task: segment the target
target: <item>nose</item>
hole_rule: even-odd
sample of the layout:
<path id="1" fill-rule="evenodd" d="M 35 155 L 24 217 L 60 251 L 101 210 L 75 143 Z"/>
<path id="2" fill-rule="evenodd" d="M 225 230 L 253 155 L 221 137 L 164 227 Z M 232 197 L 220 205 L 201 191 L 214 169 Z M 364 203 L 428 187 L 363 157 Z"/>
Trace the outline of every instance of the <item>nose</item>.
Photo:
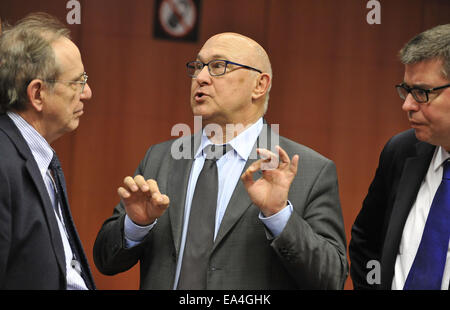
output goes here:
<path id="1" fill-rule="evenodd" d="M 200 72 L 198 74 L 196 78 L 197 83 L 198 83 L 201 85 L 205 84 L 209 84 L 211 81 L 211 77 L 209 73 L 208 68 L 207 66 L 204 66 Z"/>
<path id="2" fill-rule="evenodd" d="M 420 108 L 420 103 L 419 103 L 415 100 L 411 94 L 408 94 L 402 106 L 402 109 L 406 112 L 415 112 L 419 110 Z"/>
<path id="3" fill-rule="evenodd" d="M 86 83 L 86 84 L 82 93 L 81 94 L 80 99 L 87 100 L 91 99 L 92 95 L 92 91 L 89 85 L 89 84 Z"/>

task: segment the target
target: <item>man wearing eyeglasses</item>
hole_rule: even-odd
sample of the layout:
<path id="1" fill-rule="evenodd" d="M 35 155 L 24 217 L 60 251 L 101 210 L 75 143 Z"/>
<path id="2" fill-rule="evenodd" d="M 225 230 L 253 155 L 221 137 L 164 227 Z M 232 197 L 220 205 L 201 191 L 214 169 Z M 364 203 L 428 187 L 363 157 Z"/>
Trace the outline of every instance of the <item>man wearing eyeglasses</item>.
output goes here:
<path id="1" fill-rule="evenodd" d="M 418 35 L 406 44 L 400 52 L 400 58 L 405 67 L 403 82 L 395 87 L 403 103 L 402 108 L 406 113 L 412 128 L 393 137 L 386 145 L 380 156 L 379 165 L 360 212 L 352 228 L 352 237 L 349 248 L 351 267 L 351 275 L 355 289 L 438 290 L 448 290 L 450 277 L 450 254 L 449 247 L 450 225 L 450 37 L 450 24 L 446 24 L 428 30 Z M 378 271 L 371 268 L 379 265 Z"/>
<path id="2" fill-rule="evenodd" d="M 90 99 L 92 95 L 78 48 L 70 39 L 69 30 L 52 16 L 44 13 L 33 13 L 21 20 L 12 27 L 6 27 L 0 37 L 0 289 L 53 289 L 85 290 L 95 288 L 91 272 L 70 212 L 63 173 L 56 155 L 50 144 L 63 135 L 76 129 L 83 114 L 84 101 Z"/>
<path id="3" fill-rule="evenodd" d="M 342 289 L 347 275 L 345 236 L 335 166 L 332 162 L 310 149 L 282 137 L 278 137 L 279 145 L 264 145 L 265 137 L 274 137 L 264 123 L 263 116 L 267 108 L 272 72 L 269 59 L 263 48 L 252 39 L 235 33 L 223 33 L 211 37 L 202 47 L 195 60 L 187 63 L 187 72 L 191 80 L 190 104 L 194 115 L 202 118 L 203 130 L 193 136 L 189 136 L 152 146 L 138 167 L 134 177 L 126 177 L 118 191 L 121 201 L 115 208 L 113 216 L 105 222 L 98 235 L 94 247 L 94 259 L 99 271 L 111 275 L 127 270 L 140 261 L 140 289 Z M 188 158 L 175 158 L 172 153 L 179 150 L 179 140 L 186 142 L 180 147 L 192 147 L 192 156 Z M 251 157 L 257 153 L 264 159 Z"/>

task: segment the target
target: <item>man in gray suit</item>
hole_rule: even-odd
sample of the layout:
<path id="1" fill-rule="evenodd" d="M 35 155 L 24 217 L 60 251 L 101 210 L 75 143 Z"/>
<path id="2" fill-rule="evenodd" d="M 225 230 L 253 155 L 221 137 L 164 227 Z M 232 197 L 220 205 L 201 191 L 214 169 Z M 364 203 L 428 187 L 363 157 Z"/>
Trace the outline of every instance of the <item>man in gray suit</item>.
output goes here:
<path id="1" fill-rule="evenodd" d="M 267 106 L 272 77 L 270 61 L 264 49 L 250 38 L 234 33 L 222 33 L 208 39 L 194 61 L 187 63 L 188 73 L 192 78 L 191 91 L 191 107 L 194 115 L 202 120 L 203 130 L 196 134 L 165 142 L 151 147 L 137 169 L 134 177 L 126 177 L 118 191 L 121 201 L 116 207 L 112 216 L 102 226 L 94 246 L 94 259 L 97 267 L 104 274 L 111 275 L 128 270 L 140 260 L 141 289 L 342 289 L 348 272 L 345 234 L 339 198 L 337 177 L 334 163 L 312 150 L 278 135 L 269 128 L 263 119 Z M 208 153 L 211 145 L 215 145 L 214 157 Z M 224 153 L 218 150 L 222 144 L 226 146 Z"/>

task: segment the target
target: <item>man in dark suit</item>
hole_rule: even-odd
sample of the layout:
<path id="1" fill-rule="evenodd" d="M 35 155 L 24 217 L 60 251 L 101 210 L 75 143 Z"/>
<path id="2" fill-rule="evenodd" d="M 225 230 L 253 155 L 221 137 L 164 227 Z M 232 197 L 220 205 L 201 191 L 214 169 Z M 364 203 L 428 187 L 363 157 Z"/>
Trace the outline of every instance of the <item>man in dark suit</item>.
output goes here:
<path id="1" fill-rule="evenodd" d="M 405 67 L 404 81 L 396 87 L 400 96 L 404 101 L 402 108 L 406 112 L 412 128 L 393 137 L 385 146 L 380 156 L 379 165 L 360 212 L 353 226 L 349 250 L 351 265 L 351 276 L 355 289 L 448 289 L 450 276 L 450 253 L 449 249 L 450 215 L 450 188 L 448 187 L 450 139 L 450 24 L 435 27 L 416 36 L 400 51 L 400 58 Z"/>
<path id="2" fill-rule="evenodd" d="M 58 20 L 44 13 L 34 13 L 24 18 L 13 27 L 4 30 L 0 38 L 0 289 L 95 289 L 94 283 L 85 255 L 71 216 L 66 193 L 64 177 L 57 158 L 50 144 L 64 134 L 77 129 L 83 110 L 83 100 L 89 100 L 92 95 L 84 69 L 79 50 L 70 39 L 68 30 Z"/>
<path id="3" fill-rule="evenodd" d="M 116 207 L 113 215 L 102 226 L 94 246 L 94 259 L 97 267 L 104 274 L 111 275 L 128 270 L 140 260 L 140 289 L 342 289 L 347 275 L 346 245 L 342 214 L 340 206 L 336 170 L 333 162 L 310 149 L 278 135 L 269 128 L 262 118 L 267 108 L 268 95 L 272 80 L 272 71 L 268 56 L 262 47 L 252 39 L 235 33 L 224 33 L 213 36 L 205 43 L 194 61 L 187 63 L 188 73 L 191 78 L 191 107 L 194 115 L 201 118 L 203 130 L 193 135 L 151 146 L 137 169 L 134 177 L 126 177 L 118 191 L 121 201 Z M 225 145 L 225 151 L 216 151 Z"/>

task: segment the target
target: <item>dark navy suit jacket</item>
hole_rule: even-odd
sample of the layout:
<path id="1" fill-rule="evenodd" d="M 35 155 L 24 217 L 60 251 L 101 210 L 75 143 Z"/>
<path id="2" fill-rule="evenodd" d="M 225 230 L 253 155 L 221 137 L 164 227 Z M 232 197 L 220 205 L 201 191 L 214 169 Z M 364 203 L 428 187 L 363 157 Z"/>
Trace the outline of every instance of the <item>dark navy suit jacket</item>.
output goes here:
<path id="1" fill-rule="evenodd" d="M 36 162 L 25 140 L 11 119 L 6 115 L 0 115 L 0 289 L 66 289 L 66 266 L 63 246 L 55 214 L 45 185 Z M 69 216 L 67 228 L 74 237 L 75 245 L 82 254 L 80 260 L 86 276 L 86 285 L 91 289 L 96 288 L 79 238 L 69 211 Z"/>
<path id="2" fill-rule="evenodd" d="M 352 228 L 352 236 L 349 247 L 349 253 L 351 264 L 350 272 L 355 289 L 382 289 L 387 290 L 391 289 L 396 259 L 405 223 L 416 198 L 422 182 L 426 174 L 435 150 L 436 146 L 417 140 L 413 128 L 395 136 L 388 141 L 380 156 L 379 165 L 360 212 Z M 371 284 L 367 283 L 367 275 L 372 269 L 367 267 L 367 261 L 376 260 L 380 263 L 381 284 Z"/>

